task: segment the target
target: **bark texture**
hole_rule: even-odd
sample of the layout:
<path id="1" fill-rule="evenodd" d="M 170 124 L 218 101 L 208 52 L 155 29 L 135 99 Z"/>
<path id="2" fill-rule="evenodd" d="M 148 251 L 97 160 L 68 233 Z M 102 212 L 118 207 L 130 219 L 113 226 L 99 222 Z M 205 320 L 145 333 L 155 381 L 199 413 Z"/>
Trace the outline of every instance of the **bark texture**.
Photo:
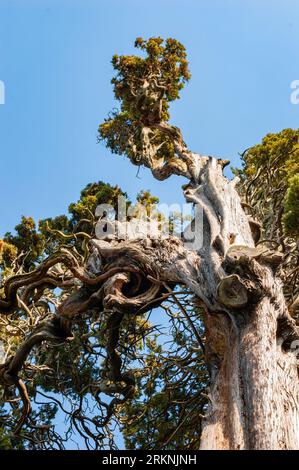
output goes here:
<path id="1" fill-rule="evenodd" d="M 255 249 L 252 234 L 252 225 L 245 215 L 232 181 L 228 183 L 222 175 L 221 165 L 215 160 L 208 160 L 199 176 L 199 185 L 193 184 L 185 193 L 188 198 L 202 205 L 207 222 L 204 232 L 203 247 L 197 252 L 201 260 L 202 274 L 209 292 L 205 292 L 205 297 L 211 300 L 205 319 L 207 361 L 211 375 L 210 404 L 202 437 L 201 449 L 299 449 L 299 395 L 297 361 L 295 346 L 298 338 L 298 331 L 288 312 L 280 280 L 274 275 L 281 258 L 280 253 L 274 253 L 262 244 Z"/>

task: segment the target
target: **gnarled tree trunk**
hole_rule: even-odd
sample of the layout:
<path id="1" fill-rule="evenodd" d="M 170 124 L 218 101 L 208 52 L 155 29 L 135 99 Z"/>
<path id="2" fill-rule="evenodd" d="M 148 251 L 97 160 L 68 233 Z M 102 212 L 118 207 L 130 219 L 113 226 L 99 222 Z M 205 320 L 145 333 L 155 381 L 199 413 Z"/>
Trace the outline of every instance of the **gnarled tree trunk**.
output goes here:
<path id="1" fill-rule="evenodd" d="M 299 411 L 297 362 L 295 354 L 288 349 L 288 344 L 281 343 L 279 330 L 281 306 L 277 302 L 285 303 L 278 285 L 276 292 L 276 299 L 267 295 L 255 305 L 249 305 L 230 318 L 206 316 L 205 322 L 207 335 L 208 363 L 210 363 L 211 377 L 210 406 L 202 436 L 201 449 L 299 449 Z M 274 281 L 270 273 L 268 280 Z"/>
<path id="2" fill-rule="evenodd" d="M 200 173 L 199 184 L 193 184 L 185 191 L 187 198 L 202 205 L 205 219 L 203 245 L 198 254 L 205 283 L 203 296 L 209 300 L 205 317 L 206 337 L 206 357 L 211 376 L 210 403 L 203 431 L 201 449 L 299 449 L 299 394 L 297 364 L 295 349 L 298 333 L 294 322 L 289 315 L 283 294 L 281 282 L 274 274 L 280 259 L 279 253 L 273 253 L 260 244 L 259 250 L 254 247 L 250 226 L 232 182 L 228 182 L 223 176 L 220 162 L 210 159 L 205 164 Z"/>

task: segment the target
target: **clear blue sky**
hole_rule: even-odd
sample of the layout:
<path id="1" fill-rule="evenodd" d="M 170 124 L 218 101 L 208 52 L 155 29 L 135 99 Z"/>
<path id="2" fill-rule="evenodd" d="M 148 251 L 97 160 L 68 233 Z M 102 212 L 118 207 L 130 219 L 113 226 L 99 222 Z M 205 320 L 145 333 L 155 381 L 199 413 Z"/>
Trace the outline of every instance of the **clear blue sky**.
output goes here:
<path id="1" fill-rule="evenodd" d="M 148 169 L 140 171 L 140 179 L 136 178 L 137 167 L 133 167 L 125 158 L 110 155 L 104 146 L 96 143 L 97 127 L 113 106 L 111 57 L 114 53 L 123 54 L 132 53 L 134 39 L 138 36 L 148 37 L 152 36 L 175 37 L 185 44 L 189 55 L 192 78 L 182 94 L 182 99 L 172 106 L 172 121 L 182 128 L 186 141 L 192 149 L 205 153 L 229 158 L 235 165 L 238 161 L 238 152 L 258 142 L 268 132 L 275 132 L 287 127 L 298 127 L 299 107 L 290 103 L 290 82 L 299 78 L 299 2 L 295 0 L 183 0 L 154 0 L 148 1 L 122 0 L 0 0 L 0 79 L 6 83 L 6 105 L 0 105 L 0 150 L 1 162 L 0 185 L 0 234 L 14 226 L 22 214 L 31 215 L 37 219 L 64 213 L 70 201 L 77 200 L 81 188 L 89 182 L 100 179 L 120 186 L 133 197 L 141 188 L 149 188 L 164 202 L 180 202 L 179 179 L 175 177 L 162 183 L 154 181 Z"/>

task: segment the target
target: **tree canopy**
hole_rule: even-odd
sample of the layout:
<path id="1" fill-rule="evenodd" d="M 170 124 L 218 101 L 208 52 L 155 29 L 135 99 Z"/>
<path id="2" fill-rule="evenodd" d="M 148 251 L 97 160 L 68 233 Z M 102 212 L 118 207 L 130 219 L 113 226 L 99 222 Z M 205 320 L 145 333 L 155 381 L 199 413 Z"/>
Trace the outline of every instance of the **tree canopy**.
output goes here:
<path id="1" fill-rule="evenodd" d="M 294 315 L 298 315 L 299 293 L 299 277 L 298 268 L 299 258 L 298 253 L 299 219 L 298 203 L 299 189 L 298 183 L 299 169 L 299 130 L 285 129 L 280 132 L 267 134 L 260 143 L 246 150 L 241 156 L 242 169 L 235 169 L 235 174 L 240 177 L 239 189 L 248 212 L 260 222 L 262 229 L 262 239 L 267 240 L 270 245 L 278 247 L 284 255 L 284 260 L 280 267 L 280 275 L 284 282 L 284 290 Z"/>

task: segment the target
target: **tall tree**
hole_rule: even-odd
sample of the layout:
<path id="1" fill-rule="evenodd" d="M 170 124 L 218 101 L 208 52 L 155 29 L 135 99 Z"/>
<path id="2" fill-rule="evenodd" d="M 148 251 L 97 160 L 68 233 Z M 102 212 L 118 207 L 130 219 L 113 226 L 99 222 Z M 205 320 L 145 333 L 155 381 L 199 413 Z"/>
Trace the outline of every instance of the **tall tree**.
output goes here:
<path id="1" fill-rule="evenodd" d="M 203 244 L 196 252 L 188 249 L 181 243 L 162 246 L 172 264 L 163 262 L 156 276 L 161 281 L 183 283 L 205 304 L 206 358 L 210 372 L 210 407 L 202 437 L 202 448 L 223 449 L 278 449 L 299 447 L 298 417 L 299 407 L 299 394 L 296 356 L 292 348 L 298 338 L 298 329 L 288 310 L 281 281 L 275 272 L 284 255 L 261 245 L 254 246 L 258 242 L 256 225 L 250 222 L 235 187 L 235 181 L 228 181 L 223 175 L 223 168 L 227 162 L 191 152 L 187 147 L 178 128 L 169 124 L 168 102 L 178 97 L 179 90 L 189 77 L 184 48 L 176 41 L 153 38 L 148 41 L 138 39 L 135 45 L 148 53 L 146 57 L 115 57 L 113 63 L 118 75 L 113 80 L 116 98 L 121 101 L 121 110 L 100 126 L 100 133 L 113 152 L 126 154 L 134 164 L 148 166 L 157 179 L 164 179 L 175 173 L 187 177 L 188 183 L 183 187 L 186 200 L 200 206 L 203 212 Z M 294 219 L 291 204 L 295 183 L 293 178 L 290 184 L 285 222 L 294 231 Z M 141 259 L 144 255 L 140 246 L 139 252 Z M 120 138 L 126 134 L 126 142 Z M 152 253 L 153 262 L 157 253 Z M 295 146 L 299 144 L 295 135 Z"/>
<path id="2" fill-rule="evenodd" d="M 101 228 L 113 225 L 114 231 L 97 239 L 93 213 L 99 188 L 88 187 L 79 204 L 69 207 L 73 216 L 70 221 L 62 218 L 41 223 L 42 238 L 49 232 L 49 257 L 45 259 L 39 249 L 40 234 L 30 250 L 31 257 L 21 256 L 22 268 L 6 274 L 0 303 L 1 317 L 17 323 L 20 318 L 30 319 L 25 335 L 0 367 L 0 380 L 9 394 L 16 389 L 23 404 L 15 432 L 20 433 L 30 418 L 30 401 L 32 378 L 37 369 L 45 389 L 49 380 L 43 372 L 42 364 L 55 364 L 54 383 L 58 391 L 62 382 L 79 400 L 78 408 L 71 411 L 71 419 L 88 436 L 93 433 L 97 448 L 102 444 L 103 431 L 119 408 L 127 407 L 125 420 L 132 416 L 130 405 L 138 386 L 144 387 L 153 407 L 151 423 L 163 416 L 166 426 L 158 426 L 158 436 L 152 438 L 162 446 L 175 446 L 184 428 L 186 446 L 200 446 L 204 449 L 299 449 L 299 391 L 295 346 L 299 336 L 295 321 L 290 314 L 282 280 L 283 264 L 287 262 L 282 246 L 287 246 L 278 226 L 279 243 L 273 248 L 273 240 L 261 244 L 261 226 L 248 212 L 252 206 L 238 195 L 251 194 L 254 182 L 244 189 L 236 180 L 228 181 L 222 174 L 227 161 L 191 152 L 185 143 L 180 130 L 169 122 L 169 103 L 179 97 L 179 92 L 190 77 L 184 46 L 174 39 L 152 38 L 146 41 L 139 37 L 134 45 L 142 51 L 142 56 L 115 56 L 112 61 L 117 74 L 112 81 L 121 109 L 112 113 L 99 128 L 99 136 L 114 153 L 127 155 L 133 164 L 150 168 L 154 177 L 162 181 L 174 174 L 187 178 L 183 190 L 187 202 L 194 204 L 195 218 L 180 236 L 157 232 L 153 227 L 160 228 L 161 220 L 153 225 L 147 210 L 136 231 L 127 231 L 128 222 L 117 216 L 113 222 L 102 212 Z M 151 351 L 145 364 L 153 379 L 147 382 L 134 365 L 138 344 L 151 328 L 143 314 L 164 303 L 166 298 L 181 311 L 187 327 L 198 343 L 189 345 L 184 335 L 185 328 L 175 327 L 177 353 L 184 343 L 187 348 L 184 366 L 180 366 L 179 355 L 168 358 L 170 367 L 159 367 L 168 385 L 161 395 L 155 374 L 161 352 L 157 343 L 147 344 Z M 298 135 L 292 140 L 295 150 L 283 147 L 290 158 L 281 162 L 281 171 L 288 175 L 283 197 L 285 211 L 277 220 L 291 237 L 295 237 L 298 218 L 295 201 L 297 190 L 297 169 L 290 162 L 298 144 Z M 73 379 L 59 380 L 54 348 L 45 349 L 44 344 L 68 344 L 68 351 L 61 354 L 59 362 L 67 363 Z M 19 263 L 13 248 L 24 245 L 9 234 L 5 240 L 5 256 L 13 258 L 14 268 Z M 87 394 L 91 395 L 101 410 L 95 418 L 85 414 L 84 405 Z M 186 376 L 194 381 L 193 397 L 200 405 L 186 401 Z M 23 219 L 24 237 L 31 239 L 36 232 L 32 220 Z M 244 179 L 248 174 L 247 162 L 256 172 L 251 156 L 258 150 L 244 155 Z M 208 405 L 202 398 L 206 375 L 203 358 L 209 374 Z M 178 297 L 178 288 L 194 303 L 191 312 Z M 32 356 L 35 346 L 39 346 L 41 364 Z M 147 204 L 155 202 L 144 192 L 139 199 Z M 108 404 L 100 399 L 102 393 L 114 397 Z M 194 424 L 193 431 L 184 427 L 190 416 Z M 94 354 L 103 346 L 107 353 Z M 17 237 L 23 235 L 23 227 L 19 227 Z M 177 412 L 180 417 L 177 423 L 172 422 Z M 101 372 L 97 365 L 102 356 Z M 198 378 L 204 386 L 195 385 Z M 108 200 L 113 196 L 109 187 Z M 55 299 L 57 287 L 61 292 Z M 205 330 L 203 343 L 202 321 Z"/>

